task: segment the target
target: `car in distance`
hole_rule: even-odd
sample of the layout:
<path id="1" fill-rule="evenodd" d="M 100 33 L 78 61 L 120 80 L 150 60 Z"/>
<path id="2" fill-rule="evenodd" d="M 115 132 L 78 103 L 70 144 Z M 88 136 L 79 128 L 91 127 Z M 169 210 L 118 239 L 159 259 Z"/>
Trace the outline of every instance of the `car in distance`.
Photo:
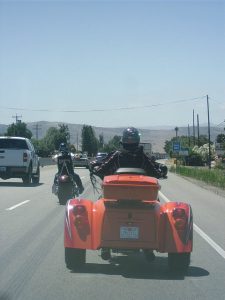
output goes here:
<path id="1" fill-rule="evenodd" d="M 101 162 L 107 157 L 108 153 L 104 152 L 98 152 L 95 159 L 97 163 L 98 161 L 100 163 Z"/>
<path id="2" fill-rule="evenodd" d="M 30 184 L 32 179 L 32 183 L 38 184 L 40 179 L 40 163 L 39 158 L 36 152 L 32 143 L 29 139 L 22 137 L 12 137 L 0 136 L 0 177 L 4 180 L 12 178 L 22 178 L 23 184 Z"/>
<path id="3" fill-rule="evenodd" d="M 74 155 L 73 158 L 73 165 L 75 168 L 78 167 L 84 167 L 88 169 L 89 167 L 89 160 L 87 156 L 87 154 L 82 154 L 78 155 Z"/>

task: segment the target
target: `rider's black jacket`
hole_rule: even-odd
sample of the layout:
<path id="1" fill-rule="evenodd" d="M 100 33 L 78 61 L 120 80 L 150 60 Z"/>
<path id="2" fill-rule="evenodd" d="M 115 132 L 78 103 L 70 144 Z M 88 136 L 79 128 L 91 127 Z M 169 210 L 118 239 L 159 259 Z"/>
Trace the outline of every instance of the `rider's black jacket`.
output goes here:
<path id="1" fill-rule="evenodd" d="M 58 173 L 60 174 L 64 171 L 67 171 L 62 169 L 64 168 L 67 169 L 69 173 L 69 174 L 73 174 L 74 172 L 72 159 L 70 154 L 68 153 L 60 153 L 57 158 Z"/>
<path id="2" fill-rule="evenodd" d="M 98 176 L 102 179 L 107 175 L 111 175 L 115 173 L 115 171 L 119 168 L 141 168 L 145 170 L 148 176 L 152 176 L 157 178 L 161 178 L 161 174 L 157 166 L 143 151 L 143 147 L 139 147 L 132 151 L 126 150 L 124 149 L 113 152 L 109 158 L 105 160 L 104 161 L 100 166 L 94 169 L 94 174 Z"/>

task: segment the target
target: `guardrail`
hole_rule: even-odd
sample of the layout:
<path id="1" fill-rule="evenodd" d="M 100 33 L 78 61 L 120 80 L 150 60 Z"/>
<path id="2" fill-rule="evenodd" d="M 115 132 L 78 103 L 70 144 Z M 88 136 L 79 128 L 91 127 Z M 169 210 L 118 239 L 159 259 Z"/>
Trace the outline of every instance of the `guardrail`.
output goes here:
<path id="1" fill-rule="evenodd" d="M 54 165 L 57 163 L 50 157 L 48 157 L 44 158 L 40 157 L 40 162 L 41 166 Z"/>
<path id="2" fill-rule="evenodd" d="M 40 157 L 40 162 L 41 166 L 54 165 L 56 165 L 56 161 L 55 161 L 50 157 L 45 157 L 47 158 Z M 94 158 L 89 158 L 89 162 L 90 161 L 94 160 Z"/>

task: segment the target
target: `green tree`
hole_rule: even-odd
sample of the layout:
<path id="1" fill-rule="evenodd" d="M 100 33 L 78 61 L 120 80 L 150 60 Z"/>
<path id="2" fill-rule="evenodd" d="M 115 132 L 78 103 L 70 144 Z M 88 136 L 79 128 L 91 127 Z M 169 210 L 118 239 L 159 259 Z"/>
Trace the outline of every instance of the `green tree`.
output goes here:
<path id="1" fill-rule="evenodd" d="M 61 124 L 59 126 L 59 133 L 63 140 L 67 139 L 66 140 L 66 143 L 69 144 L 70 144 L 70 132 L 68 126 L 69 125 Z"/>
<path id="2" fill-rule="evenodd" d="M 104 147 L 104 138 L 103 133 L 99 135 L 99 148 L 98 146 L 99 150 L 99 151 L 103 151 Z"/>
<path id="3" fill-rule="evenodd" d="M 173 143 L 178 141 L 181 143 L 181 147 L 184 148 L 188 148 L 190 151 L 194 146 L 194 138 L 192 135 L 190 138 L 186 136 L 180 136 L 179 138 L 175 137 L 174 137 L 170 140 L 166 140 L 165 143 L 164 148 L 165 152 L 171 156 L 172 154 L 173 147 Z M 199 148 L 208 142 L 208 138 L 204 135 L 200 135 L 199 138 Z"/>
<path id="4" fill-rule="evenodd" d="M 7 129 L 6 136 L 13 136 L 24 137 L 30 139 L 31 139 L 32 135 L 32 132 L 27 128 L 27 124 L 23 122 L 17 122 L 16 124 L 14 123 L 10 125 Z"/>
<path id="5" fill-rule="evenodd" d="M 224 144 L 225 142 L 225 134 L 219 134 L 216 139 L 217 144 L 218 143 L 220 143 Z"/>
<path id="6" fill-rule="evenodd" d="M 91 156 L 96 155 L 96 154 L 98 151 L 98 141 L 95 135 L 95 133 L 92 127 L 93 126 L 84 125 L 82 129 L 82 152 L 87 152 L 89 156 Z"/>
<path id="7" fill-rule="evenodd" d="M 43 146 L 48 148 L 51 153 L 55 152 L 53 151 L 59 149 L 59 147 L 61 143 L 66 143 L 67 145 L 67 137 L 68 139 L 67 133 L 59 128 L 59 129 L 54 127 L 50 127 L 46 133 L 45 137 L 43 139 Z"/>
<path id="8" fill-rule="evenodd" d="M 54 153 L 55 150 L 58 150 L 61 143 L 65 143 L 68 144 L 69 149 L 75 151 L 75 147 L 74 146 L 69 144 L 70 137 L 70 133 L 67 125 L 61 124 L 60 123 L 59 128 L 53 127 L 51 127 L 48 129 L 44 138 L 40 140 L 33 140 L 34 146 L 35 144 L 36 149 L 38 149 L 40 157 L 41 156 L 48 156 Z"/>
<path id="9" fill-rule="evenodd" d="M 36 150 L 38 150 L 38 155 L 41 157 L 48 157 L 52 152 L 50 148 L 49 150 L 47 143 L 46 145 L 45 139 L 38 140 L 36 139 L 32 139 L 32 142 Z"/>
<path id="10" fill-rule="evenodd" d="M 114 151 L 120 148 L 121 146 L 121 136 L 115 135 L 106 145 L 105 143 L 104 150 L 104 151 L 110 153 L 108 152 Z"/>

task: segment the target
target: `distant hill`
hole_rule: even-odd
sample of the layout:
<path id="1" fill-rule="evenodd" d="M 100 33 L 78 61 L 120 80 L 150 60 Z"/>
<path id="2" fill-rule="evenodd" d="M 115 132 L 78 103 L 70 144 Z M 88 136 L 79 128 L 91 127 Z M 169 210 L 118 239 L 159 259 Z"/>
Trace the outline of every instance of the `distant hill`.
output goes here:
<path id="1" fill-rule="evenodd" d="M 141 135 L 141 142 L 148 142 L 152 143 L 153 152 L 157 152 L 164 153 L 164 145 L 166 140 L 169 140 L 175 136 L 175 131 L 173 127 L 160 126 L 161 129 L 151 128 L 139 128 Z M 40 139 L 44 137 L 47 131 L 51 127 L 58 127 L 58 124 L 62 124 L 62 122 L 54 122 L 41 121 L 35 122 L 27 123 L 27 128 L 33 133 L 33 137 Z M 99 127 L 92 126 L 90 123 L 85 125 L 91 125 L 95 132 L 97 138 L 101 134 L 103 134 L 106 143 L 112 138 L 116 135 L 120 136 L 124 128 L 122 127 L 111 128 Z M 71 139 L 71 143 L 76 146 L 80 144 L 81 138 L 81 133 L 83 125 L 77 124 L 63 123 L 67 125 L 70 131 Z M 223 133 L 221 128 L 215 127 L 211 127 L 211 140 L 214 142 L 218 134 Z M 179 127 L 178 136 L 188 135 L 188 131 L 187 127 Z M 207 126 L 201 126 L 199 132 L 200 130 L 200 135 L 208 135 L 208 130 Z M 1 135 L 5 133 L 7 129 L 7 125 L 0 124 L 0 133 Z M 193 135 L 193 130 L 190 126 L 190 134 Z M 195 135 L 197 138 L 197 130 L 195 130 Z"/>

